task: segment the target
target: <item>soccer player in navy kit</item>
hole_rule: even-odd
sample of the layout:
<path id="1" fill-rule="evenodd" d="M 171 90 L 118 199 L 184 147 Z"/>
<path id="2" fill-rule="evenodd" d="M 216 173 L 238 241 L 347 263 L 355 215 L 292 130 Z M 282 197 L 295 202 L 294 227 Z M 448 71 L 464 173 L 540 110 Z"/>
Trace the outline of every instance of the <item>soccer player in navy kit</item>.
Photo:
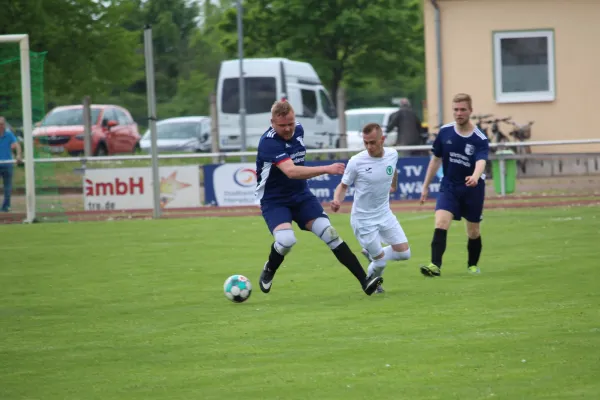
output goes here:
<path id="1" fill-rule="evenodd" d="M 303 141 L 304 131 L 301 125 L 296 122 L 293 107 L 286 101 L 276 101 L 272 108 L 271 127 L 264 133 L 259 142 L 256 165 L 257 183 L 255 194 L 260 203 L 261 211 L 269 230 L 274 237 L 269 256 L 260 277 L 259 286 L 262 292 L 268 293 L 271 289 L 275 273 L 296 242 L 295 235 L 292 226 L 292 220 L 303 230 L 311 231 L 329 246 L 336 257 L 359 281 L 363 290 L 367 295 L 371 295 L 384 280 L 380 277 L 367 278 L 365 271 L 355 255 L 341 238 L 331 224 L 320 203 L 308 188 L 307 179 L 326 174 L 340 175 L 344 173 L 345 165 L 341 163 L 335 163 L 330 165 L 309 167 L 304 166 L 306 151 Z"/>
<path id="2" fill-rule="evenodd" d="M 472 98 L 466 94 L 457 94 L 453 100 L 453 113 L 455 122 L 441 127 L 432 148 L 433 156 L 429 164 L 423 186 L 421 205 L 427 199 L 429 192 L 428 188 L 440 165 L 443 165 L 443 177 L 436 205 L 435 220 L 435 229 L 431 246 L 431 263 L 421 267 L 421 272 L 424 276 L 431 277 L 439 276 L 442 265 L 442 258 L 446 248 L 447 232 L 453 219 L 460 220 L 464 217 L 466 221 L 468 240 L 468 272 L 476 274 L 480 272 L 478 264 L 482 248 L 480 231 L 485 193 L 484 171 L 488 157 L 489 145 L 487 138 L 470 120 L 472 109 Z"/>

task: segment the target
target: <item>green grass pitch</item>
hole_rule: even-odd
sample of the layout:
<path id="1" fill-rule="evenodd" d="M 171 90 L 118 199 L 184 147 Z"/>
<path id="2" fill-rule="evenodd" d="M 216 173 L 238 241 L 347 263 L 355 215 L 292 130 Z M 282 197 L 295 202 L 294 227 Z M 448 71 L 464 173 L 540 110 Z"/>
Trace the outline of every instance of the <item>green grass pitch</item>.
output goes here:
<path id="1" fill-rule="evenodd" d="M 298 243 L 277 274 L 270 294 L 264 296 L 258 288 L 258 277 L 272 240 L 262 220 L 258 217 L 0 226 L 0 399 L 113 399 L 390 399 L 600 399 L 600 207 L 488 210 L 482 227 L 483 251 L 480 276 L 466 274 L 466 237 L 463 223 L 455 223 L 450 231 L 442 278 L 425 279 L 418 273 L 418 265 L 428 261 L 433 222 L 431 213 L 398 214 L 411 244 L 413 260 L 387 264 L 384 295 L 365 296 L 349 272 L 314 235 L 296 230 Z M 254 291 L 248 302 L 235 305 L 223 296 L 223 281 L 232 274 L 243 274 L 253 282 Z M 350 230 L 348 215 L 333 215 L 332 222 L 357 255 L 360 249 Z"/>

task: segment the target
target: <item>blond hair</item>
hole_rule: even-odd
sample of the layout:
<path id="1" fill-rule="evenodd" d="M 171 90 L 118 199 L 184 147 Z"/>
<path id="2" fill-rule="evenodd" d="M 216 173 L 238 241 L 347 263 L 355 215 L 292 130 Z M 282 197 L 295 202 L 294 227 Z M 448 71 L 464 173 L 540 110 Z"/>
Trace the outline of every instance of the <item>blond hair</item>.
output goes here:
<path id="1" fill-rule="evenodd" d="M 280 101 L 276 101 L 273 105 L 271 109 L 272 117 L 282 117 L 294 112 L 294 110 L 290 103 L 284 100 Z"/>
<path id="2" fill-rule="evenodd" d="M 468 103 L 469 109 L 472 109 L 472 100 L 471 96 L 465 93 L 458 93 L 460 94 L 456 94 L 453 99 L 453 103 L 457 103 L 464 102 Z"/>

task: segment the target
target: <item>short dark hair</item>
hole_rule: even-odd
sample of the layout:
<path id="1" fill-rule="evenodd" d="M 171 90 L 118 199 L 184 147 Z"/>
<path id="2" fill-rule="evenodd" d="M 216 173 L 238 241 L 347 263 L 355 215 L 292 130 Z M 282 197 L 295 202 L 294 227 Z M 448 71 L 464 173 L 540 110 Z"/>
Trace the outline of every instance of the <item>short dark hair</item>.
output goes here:
<path id="1" fill-rule="evenodd" d="M 375 130 L 383 132 L 381 126 L 377 123 L 367 123 L 363 128 L 362 133 L 364 134 L 368 134 Z"/>

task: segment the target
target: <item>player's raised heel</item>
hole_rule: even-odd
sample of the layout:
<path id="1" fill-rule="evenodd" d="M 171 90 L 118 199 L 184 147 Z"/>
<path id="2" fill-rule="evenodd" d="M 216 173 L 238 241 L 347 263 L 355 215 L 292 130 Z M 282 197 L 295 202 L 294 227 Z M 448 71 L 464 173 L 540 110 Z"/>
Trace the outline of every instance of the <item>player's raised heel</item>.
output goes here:
<path id="1" fill-rule="evenodd" d="M 267 266 L 269 262 L 266 262 L 260 276 L 259 281 L 259 286 L 262 292 L 265 293 L 269 293 L 271 289 L 272 283 L 275 273 L 275 271 L 271 271 Z"/>
<path id="2" fill-rule="evenodd" d="M 367 277 L 367 278 L 363 287 L 364 292 L 368 295 L 372 295 L 383 282 L 383 278 L 381 277 L 376 276 L 374 277 Z"/>
<path id="3" fill-rule="evenodd" d="M 432 264 L 426 265 L 424 265 L 420 266 L 420 272 L 426 277 L 433 277 L 440 276 L 441 274 L 440 268 L 434 264 L 430 263 Z"/>

